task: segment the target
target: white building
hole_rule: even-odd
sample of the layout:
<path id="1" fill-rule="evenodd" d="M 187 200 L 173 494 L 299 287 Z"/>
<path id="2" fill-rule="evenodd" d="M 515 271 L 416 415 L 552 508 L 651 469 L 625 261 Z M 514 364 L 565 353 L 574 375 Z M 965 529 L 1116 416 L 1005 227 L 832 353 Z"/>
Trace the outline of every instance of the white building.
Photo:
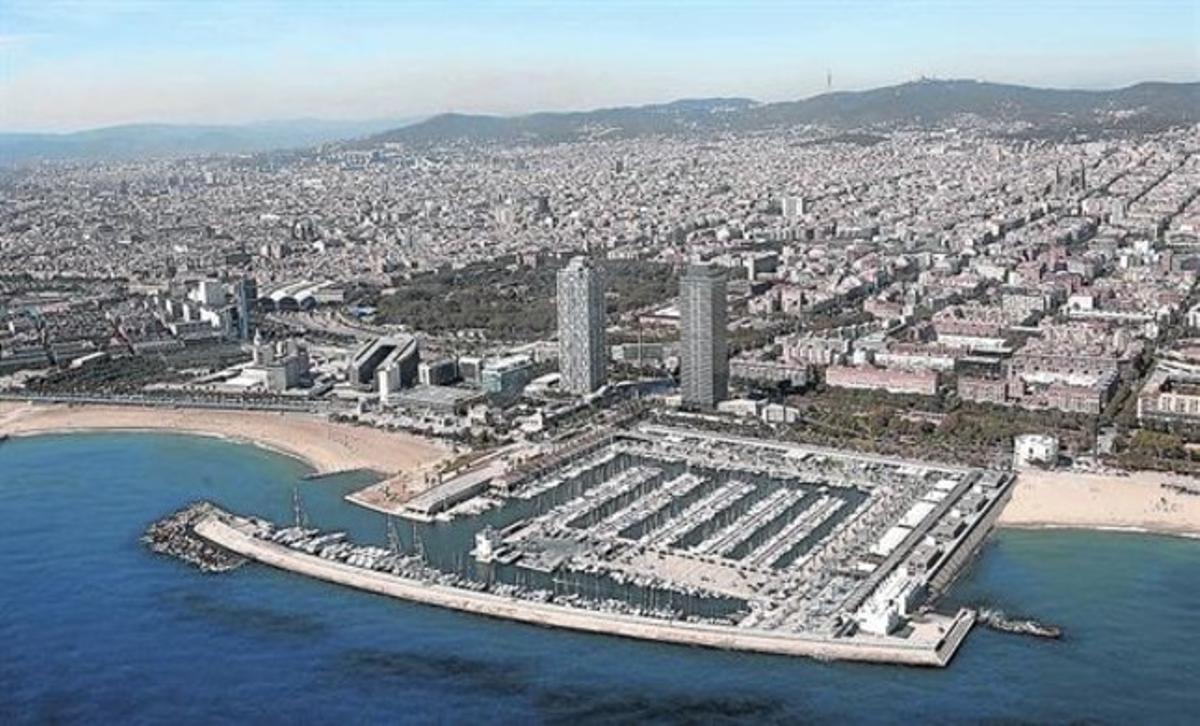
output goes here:
<path id="1" fill-rule="evenodd" d="M 1189 309 L 1186 314 L 1186 323 L 1189 328 L 1200 328 L 1200 304 L 1199 304 Z"/>
<path id="2" fill-rule="evenodd" d="M 788 219 L 795 219 L 803 216 L 806 212 L 806 199 L 802 196 L 784 196 L 781 201 L 781 210 L 784 217 Z"/>
<path id="3" fill-rule="evenodd" d="M 213 307 L 223 305 L 226 299 L 225 286 L 217 280 L 205 279 L 199 281 L 191 296 L 193 300 L 200 303 L 205 306 Z"/>
<path id="4" fill-rule="evenodd" d="M 1033 465 L 1047 465 L 1052 466 L 1056 463 L 1059 453 L 1059 443 L 1056 437 L 1039 434 L 1028 434 L 1015 437 L 1014 442 L 1014 469 L 1028 468 Z"/>

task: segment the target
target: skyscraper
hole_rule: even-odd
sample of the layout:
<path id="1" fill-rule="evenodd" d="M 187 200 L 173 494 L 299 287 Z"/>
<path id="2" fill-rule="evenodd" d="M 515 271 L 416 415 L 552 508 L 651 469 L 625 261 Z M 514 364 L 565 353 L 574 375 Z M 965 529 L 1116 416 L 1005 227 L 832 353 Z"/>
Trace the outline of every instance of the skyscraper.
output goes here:
<path id="1" fill-rule="evenodd" d="M 237 321 L 238 339 L 245 341 L 250 339 L 253 309 L 257 298 L 257 284 L 253 278 L 243 278 L 234 284 L 234 295 Z"/>
<path id="2" fill-rule="evenodd" d="M 685 405 L 710 408 L 728 396 L 727 314 L 726 283 L 724 270 L 706 265 L 691 265 L 681 278 L 679 306 L 681 317 L 682 336 L 681 345 L 682 401 Z"/>
<path id="3" fill-rule="evenodd" d="M 604 283 L 600 272 L 593 268 L 586 257 L 575 257 L 557 274 L 557 303 L 559 359 L 563 390 L 578 394 L 591 393 L 604 384 L 606 371 L 605 309 Z"/>

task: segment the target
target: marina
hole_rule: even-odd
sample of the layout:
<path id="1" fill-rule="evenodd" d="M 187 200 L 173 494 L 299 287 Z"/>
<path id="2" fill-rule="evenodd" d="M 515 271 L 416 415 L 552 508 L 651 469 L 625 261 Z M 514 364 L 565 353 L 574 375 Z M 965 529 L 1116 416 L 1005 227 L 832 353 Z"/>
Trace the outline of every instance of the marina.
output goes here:
<path id="1" fill-rule="evenodd" d="M 315 714 L 349 722 L 415 713 L 427 721 L 498 713 L 532 724 L 548 717 L 531 699 L 572 693 L 567 716 L 583 721 L 599 705 L 619 704 L 622 718 L 651 720 L 663 711 L 643 704 L 715 704 L 722 714 L 748 696 L 780 706 L 746 716 L 789 721 L 921 720 L 932 700 L 944 705 L 949 721 L 1012 720 L 1058 721 L 1069 715 L 1057 688 L 1090 694 L 1078 716 L 1095 721 L 1166 723 L 1190 707 L 1185 665 L 1196 638 L 1184 623 L 1195 592 L 1196 541 L 1147 535 L 999 529 L 938 603 L 940 613 L 987 605 L 1053 622 L 1066 632 L 1058 641 L 973 628 L 946 669 L 829 665 L 804 657 L 766 657 L 530 626 L 415 604 L 255 563 L 224 575 L 206 575 L 150 552 L 136 541 L 148 523 L 199 499 L 287 526 L 294 524 L 291 491 L 298 485 L 312 529 L 345 533 L 351 542 L 388 548 L 385 517 L 342 501 L 362 480 L 303 481 L 308 469 L 266 451 L 215 440 L 148 434 L 15 438 L 0 448 L 0 474 L 8 494 L 0 571 L 11 638 L 5 651 L 14 695 L 42 714 L 64 690 L 73 695 L 74 722 L 107 722 L 124 712 L 129 682 L 190 696 L 134 713 L 133 721 L 179 717 L 196 723 L 263 711 L 299 722 Z M 1149 711 L 1106 689 L 1117 678 L 1154 701 Z M 413 552 L 410 524 L 396 518 L 406 552 Z M 501 684 L 463 675 L 464 663 Z M 1110 598 L 1094 598 L 1095 590 L 1119 581 Z M 40 523 L 39 536 L 28 534 L 28 522 Z M 429 553 L 444 546 L 425 536 Z M 1147 657 L 1121 657 L 1146 647 Z M 80 507 L 90 512 L 81 528 Z"/>
<path id="2" fill-rule="evenodd" d="M 528 465 L 525 475 L 500 477 L 488 482 L 485 496 L 502 511 L 519 511 L 498 531 L 489 531 L 484 552 L 519 570 L 558 577 L 582 573 L 620 584 L 630 581 L 672 592 L 732 601 L 740 627 L 760 627 L 825 636 L 864 632 L 886 637 L 905 630 L 911 617 L 947 583 L 981 543 L 1010 492 L 1013 479 L 1007 473 L 877 457 L 645 424 L 597 436 L 554 452 L 558 465 Z M 443 521 L 471 523 L 470 499 L 440 516 Z M 466 472 L 462 477 L 481 488 L 479 472 Z M 448 492 L 462 491 L 453 479 L 441 485 Z M 412 518 L 425 521 L 422 510 Z M 431 489 L 425 500 L 439 496 Z"/>
<path id="3" fill-rule="evenodd" d="M 977 618 L 973 609 L 941 614 L 930 607 L 988 534 L 1013 482 L 1007 473 L 875 457 L 681 429 L 643 425 L 609 432 L 554 451 L 552 463 L 533 461 L 515 476 L 490 464 L 486 472 L 465 471 L 466 487 L 450 481 L 456 502 L 451 510 L 440 509 L 435 492 L 421 499 L 402 538 L 398 518 L 385 518 L 386 546 L 356 542 L 345 532 L 310 525 L 296 492 L 290 527 L 209 508 L 191 530 L 215 546 L 264 563 L 338 583 L 417 601 L 534 623 L 669 642 L 827 658 L 945 666 Z M 477 493 L 459 500 L 464 487 Z"/>

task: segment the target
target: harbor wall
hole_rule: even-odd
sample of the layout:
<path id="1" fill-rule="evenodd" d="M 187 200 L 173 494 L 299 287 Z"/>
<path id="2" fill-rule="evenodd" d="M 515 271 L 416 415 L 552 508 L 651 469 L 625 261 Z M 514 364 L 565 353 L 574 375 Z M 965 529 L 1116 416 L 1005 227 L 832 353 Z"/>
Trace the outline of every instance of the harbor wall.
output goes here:
<path id="1" fill-rule="evenodd" d="M 988 504 L 987 510 L 971 526 L 969 533 L 946 559 L 936 565 L 936 569 L 930 579 L 930 588 L 935 594 L 944 592 L 976 554 L 1010 499 L 1015 487 L 1015 478 L 1010 478 L 1001 494 Z"/>
<path id="2" fill-rule="evenodd" d="M 939 642 L 914 644 L 862 635 L 836 639 L 690 623 L 662 621 L 622 614 L 602 613 L 428 583 L 330 561 L 257 538 L 214 515 L 196 525 L 195 532 L 211 542 L 246 557 L 277 568 L 374 593 L 467 612 L 543 626 L 686 645 L 833 660 L 843 660 L 923 666 L 945 667 L 975 622 L 975 611 L 961 610 Z"/>

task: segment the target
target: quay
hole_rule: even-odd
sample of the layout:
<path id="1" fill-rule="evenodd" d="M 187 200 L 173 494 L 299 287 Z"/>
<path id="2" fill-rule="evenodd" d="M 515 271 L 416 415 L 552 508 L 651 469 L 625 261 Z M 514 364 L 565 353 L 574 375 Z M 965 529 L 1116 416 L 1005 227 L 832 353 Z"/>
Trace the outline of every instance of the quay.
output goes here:
<path id="1" fill-rule="evenodd" d="M 455 587 L 367 569 L 312 555 L 254 536 L 254 522 L 214 510 L 194 524 L 194 533 L 216 546 L 262 564 L 360 590 L 419 603 L 536 625 L 691 646 L 833 660 L 855 661 L 933 667 L 946 667 L 977 620 L 977 612 L 964 608 L 953 616 L 928 614 L 914 624 L 914 634 L 908 639 L 857 633 L 851 636 L 829 637 L 814 634 L 675 621 L 617 613 L 599 612 Z"/>

